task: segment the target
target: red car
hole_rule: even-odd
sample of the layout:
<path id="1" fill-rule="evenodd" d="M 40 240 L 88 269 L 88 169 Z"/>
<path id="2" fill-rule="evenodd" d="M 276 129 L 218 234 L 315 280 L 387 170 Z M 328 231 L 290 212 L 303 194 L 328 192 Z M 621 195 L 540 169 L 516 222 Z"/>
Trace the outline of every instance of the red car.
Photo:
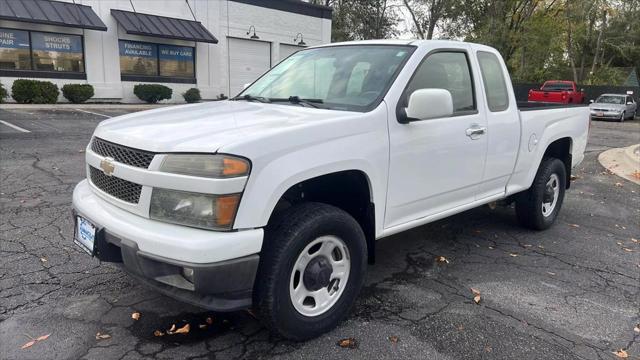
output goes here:
<path id="1" fill-rule="evenodd" d="M 528 102 L 550 102 L 567 104 L 568 103 L 580 104 L 584 102 L 584 91 L 578 89 L 576 83 L 572 81 L 551 80 L 545 82 L 539 90 L 529 90 L 528 97 Z"/>

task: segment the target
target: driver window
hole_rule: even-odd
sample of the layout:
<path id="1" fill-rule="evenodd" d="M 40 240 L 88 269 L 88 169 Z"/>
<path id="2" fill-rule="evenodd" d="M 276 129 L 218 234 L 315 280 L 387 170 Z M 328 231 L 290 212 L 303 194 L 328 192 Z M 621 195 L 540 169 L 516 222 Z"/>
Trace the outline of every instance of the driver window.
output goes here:
<path id="1" fill-rule="evenodd" d="M 404 106 L 407 106 L 408 99 L 413 92 L 419 89 L 432 88 L 445 89 L 451 93 L 453 102 L 454 113 L 465 111 L 475 110 L 476 108 L 469 64 L 466 54 L 462 52 L 438 52 L 428 56 L 417 69 L 409 83 L 405 93 Z"/>

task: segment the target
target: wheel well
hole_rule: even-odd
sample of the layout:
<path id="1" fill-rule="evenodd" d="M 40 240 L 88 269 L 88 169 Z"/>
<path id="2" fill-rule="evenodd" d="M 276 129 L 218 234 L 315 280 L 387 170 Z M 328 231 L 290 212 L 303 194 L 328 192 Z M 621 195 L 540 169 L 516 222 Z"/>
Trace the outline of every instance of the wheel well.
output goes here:
<path id="1" fill-rule="evenodd" d="M 566 181 L 565 188 L 570 188 L 570 183 L 572 159 L 571 151 L 572 143 L 571 138 L 567 137 L 553 141 L 547 148 L 542 158 L 556 158 L 564 162 L 567 178 L 566 176 Z"/>
<path id="2" fill-rule="evenodd" d="M 366 238 L 369 264 L 375 261 L 375 213 L 368 178 L 361 170 L 347 170 L 320 176 L 303 181 L 289 188 L 278 201 L 269 219 L 269 224 L 284 210 L 290 207 L 303 202 L 320 202 L 335 206 L 349 213 L 361 226 Z"/>

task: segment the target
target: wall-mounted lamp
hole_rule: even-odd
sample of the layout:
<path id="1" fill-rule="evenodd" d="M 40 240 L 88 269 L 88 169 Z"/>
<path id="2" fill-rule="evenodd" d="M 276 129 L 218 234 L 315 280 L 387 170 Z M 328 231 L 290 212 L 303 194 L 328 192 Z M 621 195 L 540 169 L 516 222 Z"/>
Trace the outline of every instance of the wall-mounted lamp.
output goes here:
<path id="1" fill-rule="evenodd" d="M 293 40 L 295 43 L 300 37 L 300 41 L 296 44 L 299 46 L 306 46 L 306 44 L 303 39 L 303 35 L 302 33 L 298 33 Z"/>
<path id="2" fill-rule="evenodd" d="M 253 28 L 253 33 L 250 37 L 250 39 L 255 39 L 255 40 L 259 39 L 259 35 L 258 37 L 256 34 L 255 26 L 251 25 L 249 28 L 249 29 L 246 34 L 249 36 Z"/>

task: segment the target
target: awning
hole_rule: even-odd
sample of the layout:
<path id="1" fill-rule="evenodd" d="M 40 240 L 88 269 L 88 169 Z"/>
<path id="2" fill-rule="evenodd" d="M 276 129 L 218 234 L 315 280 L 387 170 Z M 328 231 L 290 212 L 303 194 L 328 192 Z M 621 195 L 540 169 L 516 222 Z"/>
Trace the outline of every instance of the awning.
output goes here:
<path id="1" fill-rule="evenodd" d="M 90 6 L 57 1 L 43 0 L 0 0 L 0 19 L 24 22 L 45 24 L 69 27 L 106 31 L 107 27 L 93 10 Z"/>
<path id="2" fill-rule="evenodd" d="M 194 41 L 198 42 L 217 43 L 218 41 L 200 22 L 182 19 L 166 17 L 127 11 L 112 9 L 111 13 L 128 34 L 150 36 L 164 38 Z"/>

